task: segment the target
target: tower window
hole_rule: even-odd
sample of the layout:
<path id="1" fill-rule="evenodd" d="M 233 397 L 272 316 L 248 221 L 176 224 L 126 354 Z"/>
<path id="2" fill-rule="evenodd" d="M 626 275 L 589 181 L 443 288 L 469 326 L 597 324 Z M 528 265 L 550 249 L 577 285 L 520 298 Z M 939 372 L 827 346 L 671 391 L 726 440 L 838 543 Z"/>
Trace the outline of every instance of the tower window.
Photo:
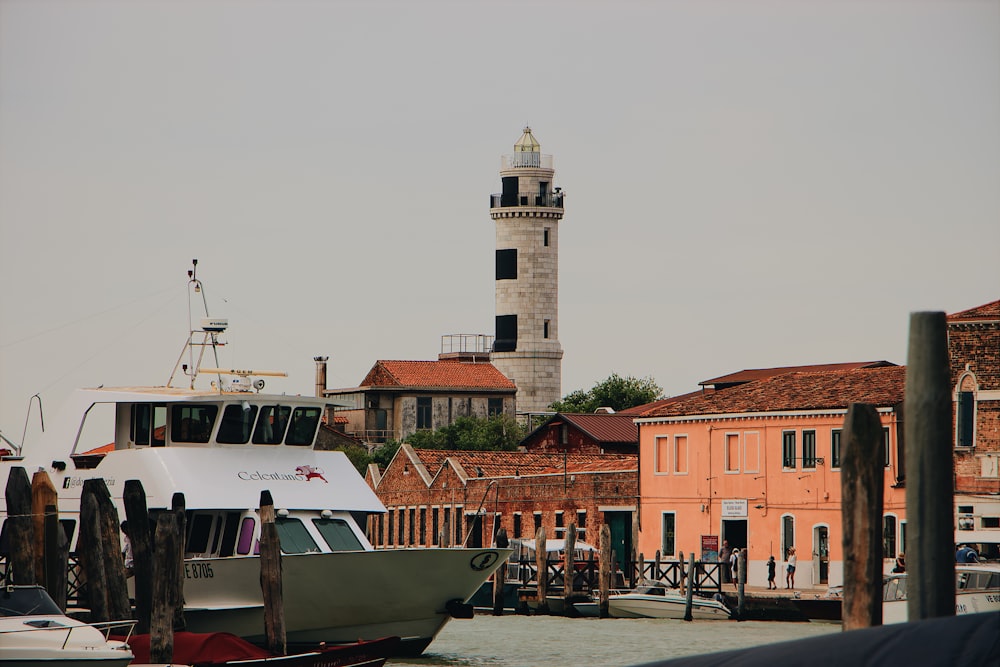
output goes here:
<path id="1" fill-rule="evenodd" d="M 550 244 L 550 229 L 546 227 L 543 231 L 543 246 L 548 247 Z"/>
<path id="2" fill-rule="evenodd" d="M 496 280 L 517 279 L 517 249 L 498 249 L 496 252 Z"/>
<path id="3" fill-rule="evenodd" d="M 550 330 L 550 320 L 544 320 L 543 325 L 543 338 L 549 338 Z"/>
<path id="4" fill-rule="evenodd" d="M 517 315 L 500 315 L 496 317 L 496 335 L 493 348 L 494 352 L 508 352 L 517 350 Z"/>

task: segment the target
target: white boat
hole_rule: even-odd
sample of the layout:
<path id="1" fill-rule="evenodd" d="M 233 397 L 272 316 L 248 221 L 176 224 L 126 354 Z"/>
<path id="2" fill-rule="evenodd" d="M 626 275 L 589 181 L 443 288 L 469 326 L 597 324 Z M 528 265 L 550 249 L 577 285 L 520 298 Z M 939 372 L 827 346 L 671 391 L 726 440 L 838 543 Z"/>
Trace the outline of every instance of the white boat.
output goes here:
<path id="1" fill-rule="evenodd" d="M 59 421 L 45 429 L 39 444 L 1 458 L 0 481 L 12 465 L 47 471 L 59 493 L 59 510 L 75 546 L 83 481 L 103 477 L 122 520 L 125 480 L 141 480 L 151 516 L 170 508 L 173 494 L 183 492 L 187 514 L 184 579 L 186 629 L 199 633 L 228 632 L 253 641 L 264 640 L 264 614 L 260 580 L 258 507 L 262 490 L 271 491 L 282 549 L 284 615 L 288 645 L 353 642 L 390 636 L 401 636 L 404 653 L 420 654 L 452 616 L 472 615 L 467 601 L 510 553 L 508 548 L 420 548 L 375 550 L 365 534 L 367 518 L 387 510 L 342 452 L 315 449 L 315 440 L 328 403 L 320 397 L 261 394 L 265 372 L 207 369 L 200 364 L 207 350 L 216 354 L 227 321 L 208 317 L 207 302 L 200 330 L 193 328 L 167 386 L 83 389 L 75 393 Z M 93 454 L 80 438 L 101 408 L 109 412 L 105 443 L 114 438 L 106 453 Z M 189 271 L 189 295 L 205 292 L 194 271 Z M 179 366 L 190 379 L 183 387 L 171 386 Z M 194 388 L 199 375 L 215 377 L 209 388 Z M 187 353 L 191 363 L 180 365 Z"/>
<path id="2" fill-rule="evenodd" d="M 955 564 L 956 580 L 956 615 L 991 612 L 996 613 L 1000 612 L 1000 562 Z M 883 582 L 883 624 L 908 622 L 907 584 L 907 573 L 892 573 L 885 575 Z"/>
<path id="3" fill-rule="evenodd" d="M 687 601 L 686 595 L 681 595 L 677 589 L 670 588 L 664 583 L 646 581 L 627 592 L 611 594 L 608 601 L 609 615 L 615 618 L 645 618 L 684 619 Z M 694 595 L 692 599 L 691 616 L 697 620 L 722 620 L 731 618 L 731 610 L 721 601 Z"/>
<path id="4" fill-rule="evenodd" d="M 108 641 L 98 626 L 92 626 L 65 616 L 44 589 L 38 586 L 7 586 L 0 589 L 0 664 L 4 667 L 124 667 L 132 661 L 133 655 L 126 642 Z"/>

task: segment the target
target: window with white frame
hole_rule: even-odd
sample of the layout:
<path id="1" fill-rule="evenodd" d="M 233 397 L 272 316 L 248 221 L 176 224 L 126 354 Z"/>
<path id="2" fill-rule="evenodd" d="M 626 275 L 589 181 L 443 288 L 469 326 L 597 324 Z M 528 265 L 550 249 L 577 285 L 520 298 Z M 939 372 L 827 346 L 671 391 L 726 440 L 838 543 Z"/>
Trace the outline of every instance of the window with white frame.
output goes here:
<path id="1" fill-rule="evenodd" d="M 788 469 L 796 469 L 796 456 L 797 452 L 796 441 L 796 433 L 793 431 L 782 431 L 782 467 Z"/>
<path id="2" fill-rule="evenodd" d="M 739 433 L 725 433 L 725 468 L 726 472 L 738 472 L 740 468 L 740 458 Z"/>
<path id="3" fill-rule="evenodd" d="M 802 465 L 803 469 L 815 469 L 817 464 L 816 449 L 816 434 L 814 430 L 803 430 L 802 435 Z"/>
<path id="4" fill-rule="evenodd" d="M 654 438 L 654 469 L 655 473 L 668 473 L 670 469 L 669 466 L 669 452 L 670 436 L 658 436 Z"/>
<path id="5" fill-rule="evenodd" d="M 688 474 L 688 439 L 686 435 L 677 435 L 674 437 L 673 458 L 673 472 L 676 474 Z"/>
<path id="6" fill-rule="evenodd" d="M 842 431 L 839 429 L 833 429 L 831 432 L 831 446 L 830 461 L 831 468 L 841 468 L 841 437 Z"/>

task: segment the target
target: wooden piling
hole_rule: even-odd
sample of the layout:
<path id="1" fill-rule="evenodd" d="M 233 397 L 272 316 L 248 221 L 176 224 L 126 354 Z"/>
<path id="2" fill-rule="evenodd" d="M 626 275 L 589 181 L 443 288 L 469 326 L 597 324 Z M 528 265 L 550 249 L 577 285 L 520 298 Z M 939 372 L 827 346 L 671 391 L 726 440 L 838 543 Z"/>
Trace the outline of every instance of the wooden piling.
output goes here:
<path id="1" fill-rule="evenodd" d="M 90 610 L 89 619 L 90 623 L 111 621 L 108 608 L 107 595 L 107 581 L 102 540 L 101 522 L 99 502 L 94 493 L 89 492 L 85 481 L 80 501 L 80 522 L 77 546 L 85 586 L 87 603 Z"/>
<path id="2" fill-rule="evenodd" d="M 843 627 L 844 631 L 882 625 L 882 543 L 881 539 L 884 487 L 883 431 L 877 410 L 870 404 L 855 403 L 849 406 L 845 419 L 842 440 L 841 470 L 844 571 L 844 592 L 842 606 Z"/>
<path id="3" fill-rule="evenodd" d="M 161 512 L 157 518 L 154 541 L 152 599 L 150 619 L 150 663 L 171 663 L 173 658 L 174 622 L 175 613 L 174 609 L 178 601 L 180 584 L 177 561 L 182 551 L 176 512 Z"/>
<path id="4" fill-rule="evenodd" d="M 609 615 L 609 603 L 610 583 L 612 570 L 611 563 L 613 557 L 613 553 L 611 547 L 611 539 L 610 528 L 608 524 L 604 523 L 600 528 L 599 537 L 599 548 L 600 552 L 599 569 L 599 618 L 607 618 Z"/>
<path id="5" fill-rule="evenodd" d="M 692 621 L 693 619 L 692 609 L 693 605 L 693 594 L 694 586 L 693 581 L 689 581 L 686 597 L 685 606 L 685 610 L 683 620 L 688 621 Z M 693 551 L 690 556 L 690 566 L 688 570 L 692 577 L 694 576 L 695 568 L 695 555 Z"/>
<path id="6" fill-rule="evenodd" d="M 268 490 L 263 490 L 260 495 L 261 538 L 260 543 L 260 582 L 264 603 L 265 636 L 266 648 L 276 655 L 285 655 L 287 649 L 282 596 L 282 577 L 280 543 L 275 522 L 275 512 L 271 495 Z"/>
<path id="7" fill-rule="evenodd" d="M 133 479 L 125 481 L 123 499 L 128 527 L 127 538 L 131 544 L 133 559 L 133 584 L 135 604 L 136 632 L 142 634 L 149 634 L 153 582 L 152 567 L 152 541 L 153 537 L 150 528 L 146 496 L 140 480 Z"/>
<path id="8" fill-rule="evenodd" d="M 655 555 L 653 573 L 651 578 L 654 580 L 660 580 L 661 557 L 661 553 L 659 549 L 655 551 Z"/>
<path id="9" fill-rule="evenodd" d="M 44 515 L 43 533 L 44 543 L 43 549 L 44 557 L 43 569 L 44 573 L 43 581 L 46 589 L 50 596 L 64 613 L 67 607 L 68 567 L 68 559 L 69 545 L 64 531 L 60 525 L 57 505 L 46 505 L 43 511 Z"/>
<path id="10" fill-rule="evenodd" d="M 58 496 L 55 488 L 47 472 L 39 470 L 32 475 L 31 484 L 31 509 L 33 528 L 35 565 L 35 582 L 45 582 L 45 534 L 44 530 L 45 518 L 45 507 L 58 505 Z"/>
<path id="11" fill-rule="evenodd" d="M 954 534 L 952 398 L 945 312 L 911 312 L 904 403 L 904 434 L 905 438 L 907 529 L 905 550 L 907 570 L 907 609 L 910 622 L 955 614 L 955 538 Z"/>
<path id="12" fill-rule="evenodd" d="M 183 493 L 175 492 L 172 496 L 171 507 L 176 516 L 179 544 L 177 552 L 177 567 L 178 571 L 176 592 L 177 598 L 174 610 L 173 628 L 177 631 L 182 631 L 186 629 L 186 620 L 184 616 L 185 599 L 183 589 L 183 584 L 185 576 L 186 530 L 186 501 Z"/>
<path id="13" fill-rule="evenodd" d="M 5 492 L 6 496 L 7 516 L 6 528 L 9 536 L 10 562 L 9 583 L 20 585 L 28 585 L 35 584 L 35 560 L 32 515 L 32 500 L 31 485 L 24 467 L 16 466 L 10 469 Z"/>
<path id="14" fill-rule="evenodd" d="M 549 607 L 547 601 L 548 569 L 547 562 L 546 539 L 544 527 L 539 527 L 536 536 L 536 552 L 537 590 L 537 603 L 536 614 L 549 614 Z"/>
<path id="15" fill-rule="evenodd" d="M 745 617 L 745 595 L 746 573 L 747 564 L 746 557 L 746 547 L 740 550 L 737 559 L 737 616 L 741 619 Z"/>
<path id="16" fill-rule="evenodd" d="M 571 522 L 567 528 L 565 540 L 563 582 L 563 591 L 566 610 L 571 607 L 571 598 L 573 594 L 575 579 L 575 546 L 577 534 L 576 522 Z"/>
<path id="17" fill-rule="evenodd" d="M 495 571 L 493 585 L 493 616 L 499 616 L 503 614 L 504 606 L 504 589 L 506 580 L 507 566 L 507 561 L 505 558 L 501 563 L 500 567 Z M 502 549 L 509 547 L 509 540 L 505 529 L 501 526 L 497 531 L 495 538 L 495 546 Z"/>
<path id="18" fill-rule="evenodd" d="M 679 554 L 679 586 L 681 596 L 685 595 L 686 581 L 686 566 L 684 553 L 682 550 Z"/>

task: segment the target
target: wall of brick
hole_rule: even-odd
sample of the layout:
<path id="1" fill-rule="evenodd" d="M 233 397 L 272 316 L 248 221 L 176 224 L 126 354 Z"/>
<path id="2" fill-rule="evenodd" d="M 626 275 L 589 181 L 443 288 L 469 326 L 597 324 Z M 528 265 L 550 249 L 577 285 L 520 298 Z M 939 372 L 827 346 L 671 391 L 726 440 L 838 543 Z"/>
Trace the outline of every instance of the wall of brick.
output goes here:
<path id="1" fill-rule="evenodd" d="M 1000 493 L 1000 477 L 983 474 L 984 457 L 1000 455 L 1000 323 L 993 321 L 948 323 L 948 342 L 953 390 L 970 390 L 974 388 L 966 373 L 974 374 L 977 393 L 975 428 L 975 446 L 970 449 L 959 448 L 955 450 L 955 469 L 956 491 L 960 493 Z M 955 422 L 957 418 L 957 402 L 953 415 L 952 433 L 955 433 Z"/>

